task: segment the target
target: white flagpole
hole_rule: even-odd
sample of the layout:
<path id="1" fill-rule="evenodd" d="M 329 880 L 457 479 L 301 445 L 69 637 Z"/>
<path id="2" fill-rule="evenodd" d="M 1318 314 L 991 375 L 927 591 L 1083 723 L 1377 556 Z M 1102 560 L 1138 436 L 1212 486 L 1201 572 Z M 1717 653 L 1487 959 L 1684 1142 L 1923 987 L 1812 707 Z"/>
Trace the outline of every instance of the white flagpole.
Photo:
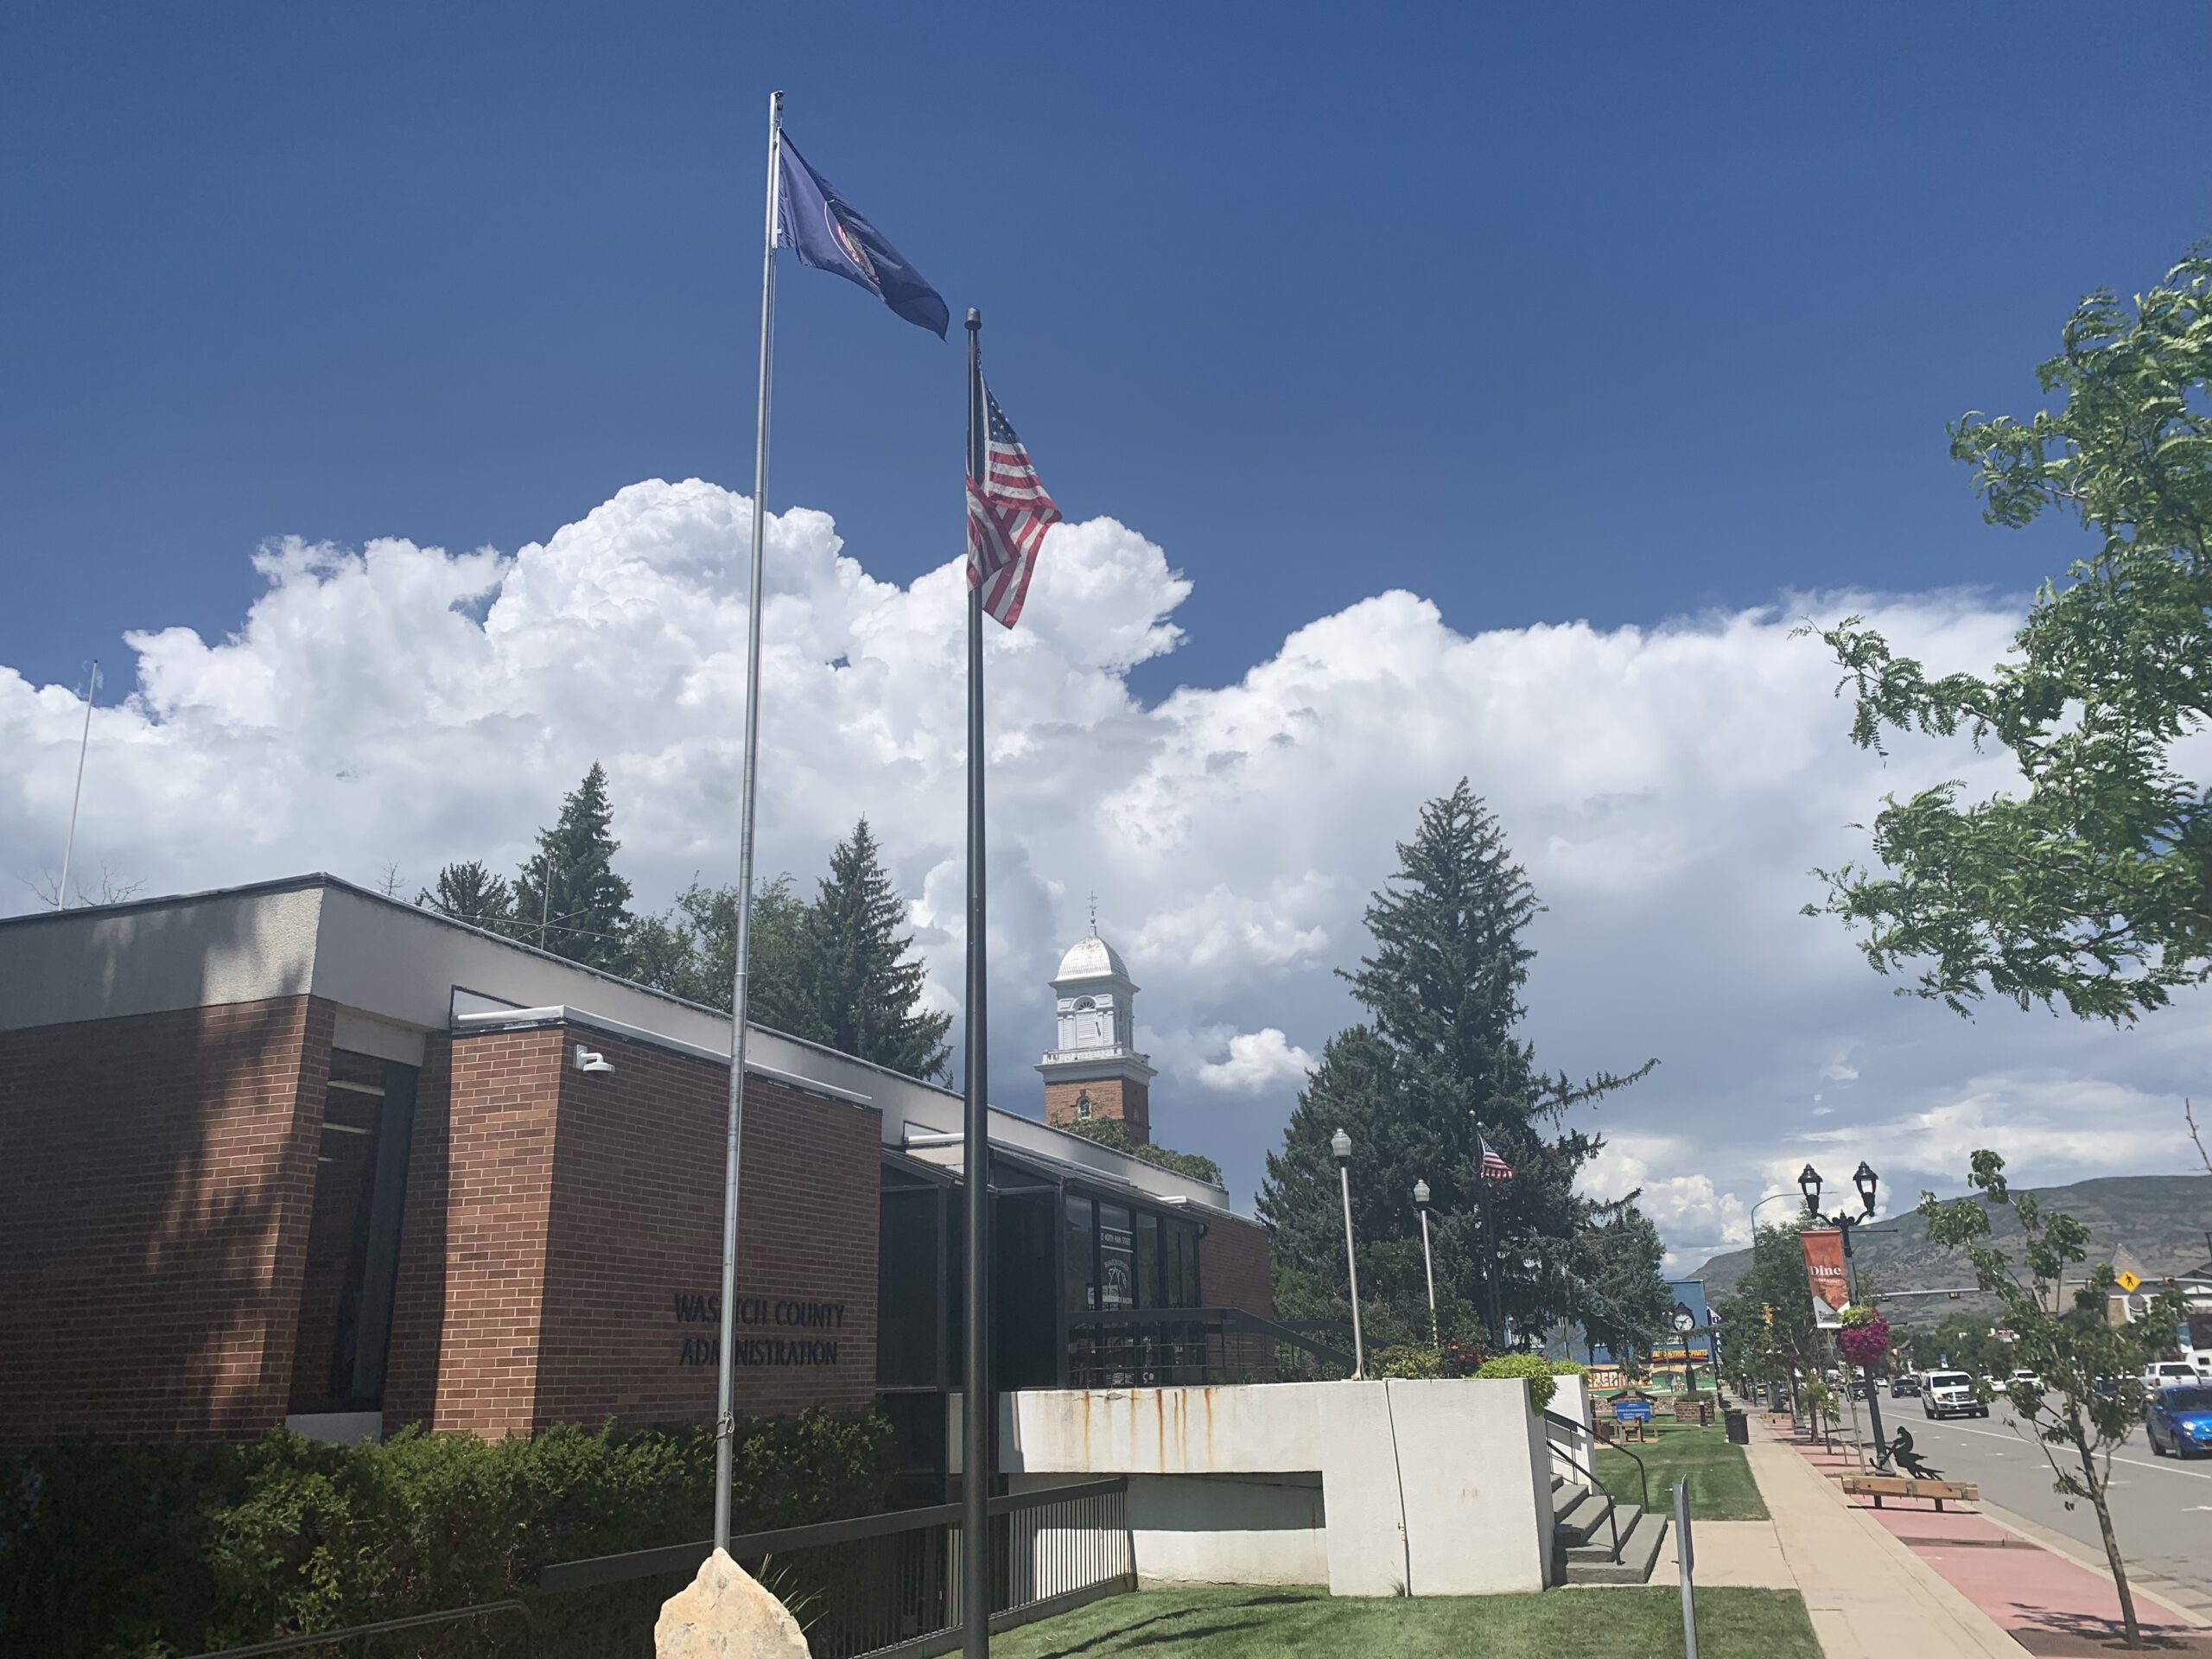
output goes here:
<path id="1" fill-rule="evenodd" d="M 89 741 L 89 729 L 100 676 L 99 662 L 95 658 L 90 664 L 84 724 L 80 742 L 80 753 L 61 874 L 56 894 L 56 909 L 66 909 L 68 902 L 67 885 L 81 795 L 81 789 Z"/>
<path id="2" fill-rule="evenodd" d="M 752 509 L 739 889 L 732 1002 L 732 1044 L 726 1133 L 726 1160 L 719 1338 L 713 1543 L 716 1550 L 726 1550 L 730 1538 L 733 1469 L 735 1294 L 747 1014 L 749 931 L 753 882 L 761 672 L 761 626 L 772 332 L 772 303 L 779 186 L 782 91 L 771 96 L 763 251 L 755 467 Z"/>

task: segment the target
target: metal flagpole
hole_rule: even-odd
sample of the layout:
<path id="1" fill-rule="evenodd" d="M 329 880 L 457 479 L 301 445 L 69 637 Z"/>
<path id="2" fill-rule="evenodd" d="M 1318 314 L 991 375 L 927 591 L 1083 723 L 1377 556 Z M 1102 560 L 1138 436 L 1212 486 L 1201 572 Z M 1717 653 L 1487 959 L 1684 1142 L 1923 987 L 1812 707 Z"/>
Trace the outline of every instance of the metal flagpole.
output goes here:
<path id="1" fill-rule="evenodd" d="M 69 828 L 65 845 L 65 855 L 56 899 L 57 909 L 66 909 L 68 901 L 67 884 L 81 796 L 81 789 L 89 741 L 89 728 L 100 676 L 97 658 L 91 662 L 86 702 L 86 710 Z"/>
<path id="2" fill-rule="evenodd" d="M 719 1336 L 713 1543 L 715 1550 L 726 1550 L 730 1538 L 733 1464 L 735 1296 L 747 1016 L 750 914 L 753 883 L 760 695 L 761 629 L 772 323 L 782 91 L 771 93 L 763 255 L 754 482 L 752 509 L 740 863 L 732 1001 L 732 1043 L 726 1132 L 726 1159 Z"/>
<path id="3" fill-rule="evenodd" d="M 963 1427 L 963 1563 L 961 1596 L 963 1659 L 988 1659 L 992 1580 L 988 1501 L 995 1458 L 995 1396 L 990 1372 L 990 1233 L 988 1110 L 985 811 L 982 585 L 970 580 L 968 612 L 968 884 L 963 1162 L 966 1205 L 965 1341 Z M 980 313 L 971 307 L 965 320 L 969 336 L 968 420 L 968 475 L 979 488 L 987 481 L 984 395 L 980 368 Z"/>

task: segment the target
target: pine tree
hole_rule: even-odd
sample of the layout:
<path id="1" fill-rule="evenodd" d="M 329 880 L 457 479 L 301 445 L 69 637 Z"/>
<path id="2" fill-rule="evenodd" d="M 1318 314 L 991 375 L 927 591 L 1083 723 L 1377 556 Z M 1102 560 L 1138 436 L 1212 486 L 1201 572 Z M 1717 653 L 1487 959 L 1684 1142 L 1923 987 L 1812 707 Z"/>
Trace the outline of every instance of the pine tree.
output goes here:
<path id="1" fill-rule="evenodd" d="M 453 919 L 494 932 L 510 932 L 513 912 L 513 895 L 508 883 L 480 861 L 470 860 L 448 864 L 440 870 L 434 888 L 420 892 L 415 903 Z"/>
<path id="2" fill-rule="evenodd" d="M 1573 1190 L 1576 1173 L 1603 1146 L 1599 1136 L 1558 1126 L 1567 1109 L 1631 1083 L 1649 1069 L 1579 1083 L 1537 1072 L 1532 1046 L 1517 1035 L 1531 951 L 1521 935 L 1541 907 L 1496 820 L 1463 779 L 1451 794 L 1424 806 L 1414 839 L 1398 847 L 1400 869 L 1365 912 L 1375 950 L 1345 976 L 1370 1018 L 1331 1039 L 1287 1124 L 1281 1152 L 1269 1155 L 1260 1211 L 1275 1228 L 1280 1299 L 1287 1311 L 1326 1312 L 1319 1303 L 1344 1297 L 1343 1226 L 1338 1175 L 1328 1142 L 1339 1127 L 1351 1136 L 1353 1227 L 1361 1253 L 1363 1299 L 1389 1297 L 1384 1326 L 1427 1335 L 1414 1183 L 1428 1183 L 1439 1300 L 1476 1318 L 1486 1310 L 1494 1277 L 1502 1313 L 1516 1332 L 1533 1332 L 1581 1313 L 1586 1298 L 1573 1252 L 1592 1208 Z M 1501 1184 L 1481 1180 L 1478 1135 L 1503 1154 L 1515 1175 Z"/>
<path id="3" fill-rule="evenodd" d="M 793 989 L 804 1019 L 798 1034 L 907 1075 L 928 1077 L 944 1075 L 950 1051 L 944 1040 L 951 1016 L 918 1009 L 925 968 L 907 955 L 913 941 L 898 934 L 906 908 L 880 863 L 879 845 L 864 817 L 832 854 L 830 870 L 803 917 Z"/>
<path id="4" fill-rule="evenodd" d="M 611 810 L 604 768 L 595 760 L 576 789 L 565 798 L 556 823 L 538 832 L 538 854 L 519 871 L 513 885 L 513 936 L 571 960 L 615 974 L 630 970 L 630 935 L 635 921 L 628 908 L 632 889 L 613 868 L 613 857 L 620 844 L 611 836 Z"/>

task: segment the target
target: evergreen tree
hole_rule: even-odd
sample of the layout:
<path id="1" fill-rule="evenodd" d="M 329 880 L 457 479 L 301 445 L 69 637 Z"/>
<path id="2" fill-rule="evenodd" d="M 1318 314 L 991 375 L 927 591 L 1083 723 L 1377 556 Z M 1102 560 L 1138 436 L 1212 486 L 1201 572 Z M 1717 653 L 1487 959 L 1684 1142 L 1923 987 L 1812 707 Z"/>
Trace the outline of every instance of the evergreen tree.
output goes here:
<path id="1" fill-rule="evenodd" d="M 950 1050 L 944 1041 L 951 1016 L 918 1008 L 925 978 L 924 964 L 908 957 L 912 938 L 898 935 L 906 908 L 880 861 L 878 844 L 864 817 L 832 854 L 830 869 L 801 923 L 794 991 L 800 1001 L 807 1028 L 794 1033 L 907 1075 L 926 1077 L 944 1075 Z"/>
<path id="2" fill-rule="evenodd" d="M 1567 1109 L 1635 1081 L 1656 1061 L 1625 1077 L 1603 1074 L 1581 1084 L 1538 1072 L 1530 1045 L 1516 1034 L 1531 951 L 1521 934 L 1541 907 L 1497 822 L 1465 782 L 1423 809 L 1414 839 L 1399 846 L 1400 869 L 1365 912 L 1376 949 L 1345 976 L 1370 1018 L 1330 1039 L 1290 1118 L 1281 1151 L 1269 1156 L 1260 1212 L 1275 1229 L 1279 1300 L 1288 1313 L 1321 1314 L 1343 1303 L 1343 1235 L 1338 1179 L 1328 1143 L 1339 1127 L 1353 1139 L 1351 1197 L 1364 1297 L 1389 1294 L 1388 1325 L 1427 1337 L 1427 1319 L 1413 1185 L 1428 1182 L 1439 1300 L 1473 1318 L 1487 1311 L 1494 1281 L 1501 1314 L 1516 1332 L 1537 1332 L 1559 1318 L 1580 1318 L 1588 1300 L 1575 1269 L 1574 1245 L 1593 1208 L 1573 1192 L 1575 1174 L 1603 1146 L 1599 1136 L 1558 1126 Z M 1514 1169 L 1507 1182 L 1481 1180 L 1478 1135 Z"/>
<path id="3" fill-rule="evenodd" d="M 444 916 L 493 932 L 510 932 L 513 912 L 513 894 L 507 882 L 480 861 L 470 860 L 448 864 L 440 870 L 434 888 L 420 892 L 415 903 Z"/>
<path id="4" fill-rule="evenodd" d="M 513 883 L 513 936 L 581 963 L 617 974 L 629 972 L 631 933 L 635 922 L 628 908 L 632 889 L 613 868 L 613 857 L 620 844 L 611 836 L 611 811 L 604 769 L 595 760 L 576 789 L 565 798 L 556 823 L 538 832 L 538 855 L 523 867 Z"/>

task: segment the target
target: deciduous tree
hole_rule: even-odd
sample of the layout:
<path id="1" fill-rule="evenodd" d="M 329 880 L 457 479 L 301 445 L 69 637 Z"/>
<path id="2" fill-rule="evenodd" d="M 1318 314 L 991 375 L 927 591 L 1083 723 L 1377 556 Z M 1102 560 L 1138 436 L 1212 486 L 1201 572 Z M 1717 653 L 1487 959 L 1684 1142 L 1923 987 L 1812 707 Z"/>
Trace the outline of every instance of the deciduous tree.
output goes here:
<path id="1" fill-rule="evenodd" d="M 2033 1374 L 2003 1389 L 2019 1431 L 2035 1441 L 2069 1510 L 2079 1500 L 2092 1504 L 2120 1604 L 2128 1649 L 2144 1646 L 2133 1599 L 2107 1501 L 2112 1456 L 2141 1420 L 2140 1371 L 2166 1351 L 2182 1309 L 2178 1293 L 2170 1289 L 2154 1297 L 2143 1319 L 2113 1325 L 2106 1312 L 2117 1277 L 2110 1262 L 2097 1264 L 2084 1276 L 2067 1270 L 2088 1259 L 2088 1229 L 2070 1215 L 2043 1210 L 2032 1192 L 2011 1193 L 1999 1155 L 1984 1149 L 1974 1154 L 1970 1179 L 1992 1206 L 2009 1206 L 2024 1230 L 2021 1260 L 1990 1243 L 1990 1209 L 1969 1197 L 1945 1203 L 1927 1193 L 1919 1206 L 1930 1241 L 1963 1252 L 1973 1263 L 1980 1288 L 1999 1298 L 2004 1325 L 2014 1334 L 2010 1351 L 2013 1369 Z M 2060 1306 L 2060 1286 L 2069 1281 L 2075 1286 L 2070 1306 Z M 1985 1400 L 1997 1397 L 1993 1384 L 1978 1387 Z"/>
<path id="2" fill-rule="evenodd" d="M 2061 353 L 2040 366 L 2042 387 L 2063 400 L 2025 420 L 1969 414 L 1951 428 L 1953 455 L 1972 464 L 1989 523 L 2019 528 L 2055 510 L 2073 516 L 2097 541 L 2095 551 L 2040 589 L 2010 658 L 1985 674 L 1933 674 L 1855 616 L 1824 632 L 1856 702 L 1850 737 L 1862 748 L 1881 749 L 1886 733 L 1909 731 L 2008 751 L 2021 773 L 2018 790 L 1970 802 L 1956 779 L 1883 804 L 1872 829 L 1876 870 L 1854 865 L 1818 873 L 1830 889 L 1822 910 L 1865 934 L 1860 946 L 1877 969 L 1911 974 L 1907 990 L 1963 1011 L 1987 995 L 2123 1023 L 2167 1004 L 2173 990 L 2212 976 L 2212 790 L 2193 738 L 2212 712 L 2212 245 L 2192 253 L 2130 308 L 2101 289 L 2083 301 L 2064 328 Z"/>

